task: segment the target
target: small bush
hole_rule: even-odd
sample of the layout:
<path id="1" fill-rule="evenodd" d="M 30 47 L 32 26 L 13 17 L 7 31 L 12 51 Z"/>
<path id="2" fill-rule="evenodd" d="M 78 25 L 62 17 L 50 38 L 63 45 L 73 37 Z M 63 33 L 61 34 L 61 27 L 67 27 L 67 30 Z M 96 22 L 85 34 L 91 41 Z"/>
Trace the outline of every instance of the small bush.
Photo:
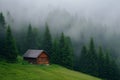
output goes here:
<path id="1" fill-rule="evenodd" d="M 18 63 L 24 65 L 30 64 L 27 62 L 28 61 L 23 60 L 22 56 L 18 56 L 17 59 L 18 59 Z"/>

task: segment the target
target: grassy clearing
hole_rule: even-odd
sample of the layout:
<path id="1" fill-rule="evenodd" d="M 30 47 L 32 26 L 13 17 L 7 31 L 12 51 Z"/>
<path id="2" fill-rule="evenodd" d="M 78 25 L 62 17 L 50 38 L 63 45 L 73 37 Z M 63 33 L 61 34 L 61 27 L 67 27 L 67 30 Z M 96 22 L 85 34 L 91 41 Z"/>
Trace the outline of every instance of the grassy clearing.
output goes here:
<path id="1" fill-rule="evenodd" d="M 44 66 L 42 65 L 34 65 L 24 64 L 26 65 L 18 64 L 12 64 L 4 63 L 0 63 L 0 80 L 101 80 L 98 78 L 94 77 L 81 73 L 70 70 L 63 67 L 61 67 L 57 65 Z"/>

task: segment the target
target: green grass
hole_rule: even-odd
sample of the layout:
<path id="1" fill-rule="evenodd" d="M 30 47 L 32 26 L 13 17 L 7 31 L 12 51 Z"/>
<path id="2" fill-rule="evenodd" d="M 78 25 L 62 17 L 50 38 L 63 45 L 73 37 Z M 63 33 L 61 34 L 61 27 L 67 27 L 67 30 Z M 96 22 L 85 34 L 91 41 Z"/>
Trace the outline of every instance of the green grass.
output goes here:
<path id="1" fill-rule="evenodd" d="M 91 76 L 85 74 L 70 70 L 60 66 L 56 65 L 42 66 L 44 65 L 37 65 L 23 64 L 25 65 L 19 64 L 12 64 L 4 63 L 0 63 L 0 80 L 99 80 L 101 79 Z"/>

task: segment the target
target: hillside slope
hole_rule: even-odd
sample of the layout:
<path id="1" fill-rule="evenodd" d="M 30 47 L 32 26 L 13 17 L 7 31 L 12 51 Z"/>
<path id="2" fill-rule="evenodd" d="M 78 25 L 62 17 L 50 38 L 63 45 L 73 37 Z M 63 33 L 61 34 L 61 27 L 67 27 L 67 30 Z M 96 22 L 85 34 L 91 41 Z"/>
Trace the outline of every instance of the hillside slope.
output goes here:
<path id="1" fill-rule="evenodd" d="M 63 67 L 61 67 L 57 65 L 44 66 L 38 65 L 27 65 L 29 64 L 24 65 L 20 64 L 12 64 L 4 63 L 0 63 L 0 80 L 100 80 L 100 79 L 87 75 L 86 75 L 82 73 L 77 72 L 67 69 Z"/>

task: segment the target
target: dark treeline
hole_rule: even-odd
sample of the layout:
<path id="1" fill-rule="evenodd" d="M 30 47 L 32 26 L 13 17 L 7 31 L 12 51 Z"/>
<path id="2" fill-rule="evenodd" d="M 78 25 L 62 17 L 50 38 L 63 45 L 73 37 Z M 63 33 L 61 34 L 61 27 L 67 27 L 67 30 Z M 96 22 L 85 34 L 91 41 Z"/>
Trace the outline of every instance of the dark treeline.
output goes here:
<path id="1" fill-rule="evenodd" d="M 102 78 L 106 80 L 119 80 L 120 78 L 120 70 L 115 60 L 111 57 L 109 52 L 107 51 L 103 51 L 102 47 L 100 45 L 99 49 L 96 49 L 93 38 L 91 38 L 90 42 L 87 48 L 85 45 L 84 45 L 81 50 L 81 55 L 80 55 L 78 63 L 79 67 L 77 69 L 78 71 L 92 75 Z"/>
<path id="2" fill-rule="evenodd" d="M 2 13 L 0 13 L 0 60 L 4 60 L 8 62 L 16 62 L 17 60 L 18 50 L 16 44 L 15 38 L 13 37 L 11 29 L 9 25 L 6 25 L 6 23 L 4 17 Z"/>
<path id="3" fill-rule="evenodd" d="M 50 56 L 50 62 L 54 64 L 58 64 L 68 68 L 71 69 L 79 71 L 85 73 L 102 78 L 108 80 L 119 80 L 120 78 L 120 71 L 118 65 L 117 65 L 115 60 L 111 57 L 109 52 L 108 51 L 104 51 L 104 48 L 103 50 L 101 45 L 99 48 L 100 49 L 96 49 L 93 38 L 91 38 L 89 45 L 85 45 L 79 50 L 81 50 L 80 55 L 79 57 L 75 57 L 71 39 L 67 35 L 66 37 L 62 31 L 62 33 L 57 35 L 56 37 L 52 36 L 50 31 L 49 26 L 46 22 L 44 31 L 43 29 L 41 29 L 33 27 L 30 23 L 27 27 L 27 29 L 22 29 L 19 31 L 18 32 L 12 31 L 10 25 L 7 25 L 7 24 L 2 13 L 0 13 L 0 60 L 4 60 L 7 62 L 17 62 L 17 57 L 18 55 L 22 56 L 28 49 L 42 49 L 46 51 L 47 51 Z M 79 58 L 77 59 L 75 61 L 75 58 Z"/>

